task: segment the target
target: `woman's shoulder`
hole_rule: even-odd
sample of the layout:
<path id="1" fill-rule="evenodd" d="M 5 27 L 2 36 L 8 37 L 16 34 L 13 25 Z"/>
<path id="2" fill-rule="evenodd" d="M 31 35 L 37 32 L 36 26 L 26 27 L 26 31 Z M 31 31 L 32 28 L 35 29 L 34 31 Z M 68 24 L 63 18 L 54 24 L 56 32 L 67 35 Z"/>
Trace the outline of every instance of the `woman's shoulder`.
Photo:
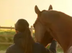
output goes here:
<path id="1" fill-rule="evenodd" d="M 14 43 L 13 45 L 11 45 L 7 48 L 6 53 L 10 53 L 14 50 L 15 46 Z"/>
<path id="2" fill-rule="evenodd" d="M 9 46 L 6 51 L 6 53 L 23 53 L 21 49 L 17 46 L 14 44 L 10 46 Z"/>

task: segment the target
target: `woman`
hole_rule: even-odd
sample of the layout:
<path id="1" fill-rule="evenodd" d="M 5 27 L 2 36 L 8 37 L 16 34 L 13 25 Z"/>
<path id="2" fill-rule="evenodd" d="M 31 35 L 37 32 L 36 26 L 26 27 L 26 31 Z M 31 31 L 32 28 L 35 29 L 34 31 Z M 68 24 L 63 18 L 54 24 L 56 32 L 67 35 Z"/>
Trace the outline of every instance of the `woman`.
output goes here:
<path id="1" fill-rule="evenodd" d="M 29 26 L 28 22 L 24 19 L 19 19 L 15 25 L 16 35 L 15 33 L 14 40 L 14 44 L 7 49 L 6 53 L 50 53 L 52 52 L 47 49 L 42 45 L 38 43 L 35 43 L 32 37 L 31 36 L 30 29 L 29 31 Z"/>

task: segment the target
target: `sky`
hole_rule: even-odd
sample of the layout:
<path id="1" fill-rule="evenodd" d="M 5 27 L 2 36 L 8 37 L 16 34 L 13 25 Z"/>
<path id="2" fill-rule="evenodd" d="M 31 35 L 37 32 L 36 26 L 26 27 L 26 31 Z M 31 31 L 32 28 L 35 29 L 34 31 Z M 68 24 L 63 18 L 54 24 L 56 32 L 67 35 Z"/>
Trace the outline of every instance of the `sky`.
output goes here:
<path id="1" fill-rule="evenodd" d="M 37 17 L 37 16 L 34 10 L 35 5 L 37 5 L 40 10 L 42 10 L 46 9 L 47 10 L 48 9 L 50 4 L 52 5 L 54 10 L 61 11 L 69 15 L 70 16 L 72 16 L 72 0 L 0 0 L 0 26 L 10 26 L 8 27 L 13 26 L 14 28 L 14 24 L 15 24 L 17 20 L 22 18 L 27 20 L 29 22 L 30 26 L 33 25 L 33 24 L 35 21 Z"/>

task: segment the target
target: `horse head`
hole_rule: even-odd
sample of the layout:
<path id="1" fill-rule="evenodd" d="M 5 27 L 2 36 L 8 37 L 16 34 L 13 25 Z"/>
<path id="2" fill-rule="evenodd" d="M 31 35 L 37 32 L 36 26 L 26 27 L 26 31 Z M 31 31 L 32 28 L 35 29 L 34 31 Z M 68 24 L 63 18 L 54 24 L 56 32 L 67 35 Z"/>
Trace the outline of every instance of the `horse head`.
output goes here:
<path id="1" fill-rule="evenodd" d="M 34 24 L 35 32 L 35 37 L 36 41 L 44 45 L 44 46 L 48 46 L 47 45 L 49 42 L 50 44 L 53 39 L 52 35 L 51 37 L 49 30 L 48 32 L 47 30 L 43 24 L 41 23 L 39 18 L 43 17 L 41 16 L 42 12 L 52 10 L 52 5 L 50 5 L 48 10 L 46 10 L 40 11 L 36 5 L 35 7 L 35 11 L 37 15 L 37 19 Z"/>

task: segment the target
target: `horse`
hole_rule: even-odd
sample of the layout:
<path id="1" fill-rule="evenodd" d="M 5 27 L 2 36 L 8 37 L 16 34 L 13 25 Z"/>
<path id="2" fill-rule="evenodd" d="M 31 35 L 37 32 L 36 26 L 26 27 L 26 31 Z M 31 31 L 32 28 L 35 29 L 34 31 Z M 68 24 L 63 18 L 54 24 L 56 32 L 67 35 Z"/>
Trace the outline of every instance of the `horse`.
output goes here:
<path id="1" fill-rule="evenodd" d="M 53 53 L 56 53 L 56 41 L 53 39 L 53 37 L 51 36 L 49 31 L 45 31 L 44 35 L 39 43 L 46 47 L 49 45 L 49 43 L 52 43 L 50 44 L 49 50 L 51 50 Z M 52 10 L 53 8 L 52 5 L 50 5 L 48 10 Z M 48 38 L 48 37 L 50 37 Z M 36 40 L 38 42 L 38 41 Z M 34 26 L 34 25 L 33 26 Z M 49 36 L 48 36 L 49 35 Z"/>
<path id="2" fill-rule="evenodd" d="M 39 41 L 37 41 L 37 39 L 35 39 L 36 40 L 36 42 L 38 42 L 46 47 L 48 44 L 52 42 L 53 39 L 53 37 L 50 35 L 49 31 L 45 31 L 44 36 L 42 37 L 40 42 Z M 53 8 L 52 5 L 50 5 L 48 10 L 52 10 Z M 33 26 L 34 26 L 34 25 Z M 48 35 L 49 35 L 49 36 Z M 49 38 L 48 38 L 49 37 Z M 48 41 L 47 40 L 48 40 Z"/>
<path id="3" fill-rule="evenodd" d="M 35 9 L 35 13 L 37 14 L 37 18 L 34 24 L 35 32 L 35 38 L 39 43 L 44 36 L 45 31 L 49 32 L 51 34 L 47 36 L 51 36 L 54 38 L 55 38 L 55 39 L 61 46 L 64 52 L 65 53 L 71 53 L 72 51 L 72 40 L 71 42 L 72 38 L 72 17 L 60 11 L 53 10 L 49 10 L 48 12 L 48 10 L 44 10 L 40 11 L 38 7 L 37 6 L 36 4 Z M 46 37 L 48 38 L 50 37 Z M 50 41 L 49 39 L 48 41 Z"/>

